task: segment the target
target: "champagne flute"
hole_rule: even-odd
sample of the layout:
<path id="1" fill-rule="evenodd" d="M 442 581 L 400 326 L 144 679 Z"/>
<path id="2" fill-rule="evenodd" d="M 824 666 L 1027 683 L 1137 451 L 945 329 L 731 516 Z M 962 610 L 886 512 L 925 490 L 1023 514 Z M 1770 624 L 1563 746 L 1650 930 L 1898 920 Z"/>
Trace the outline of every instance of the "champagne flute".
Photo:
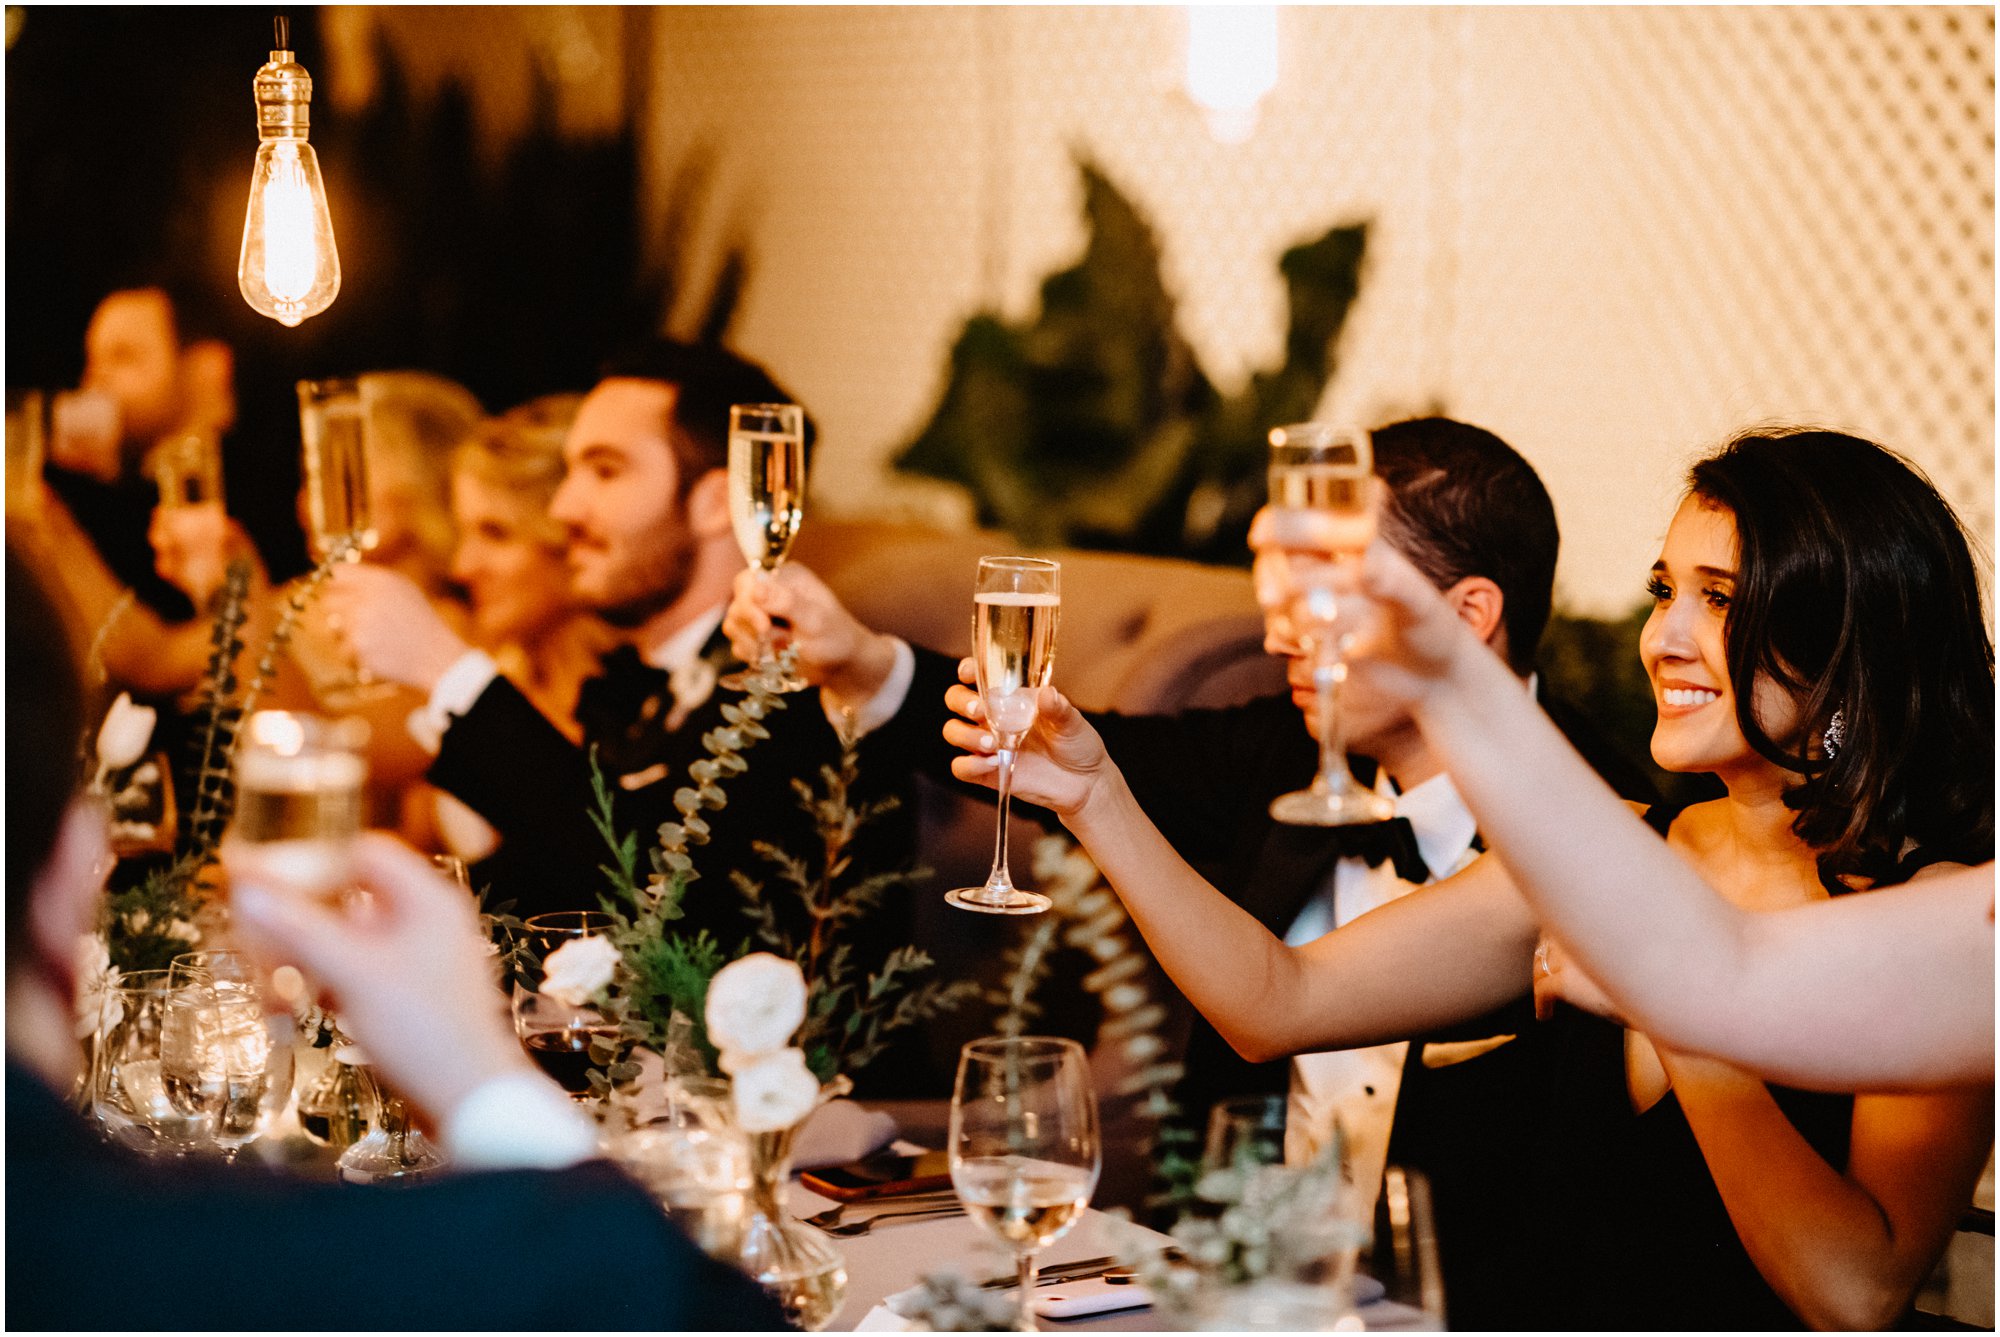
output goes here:
<path id="1" fill-rule="evenodd" d="M 969 1042 L 961 1051 L 949 1122 L 949 1167 L 954 1188 L 971 1217 L 1017 1254 L 1020 1330 L 1034 1330 L 1030 1309 L 1036 1282 L 1036 1253 L 1065 1234 L 1086 1209 L 1101 1169 L 1097 1109 L 1084 1049 L 1074 1040 L 1045 1037 L 996 1037 Z"/>
<path id="2" fill-rule="evenodd" d="M 296 386 L 300 409 L 302 453 L 309 545 L 316 562 L 335 556 L 341 561 L 358 562 L 379 543 L 379 535 L 373 524 L 366 451 L 366 417 L 359 382 L 352 379 L 300 380 Z M 394 691 L 347 655 L 344 668 L 319 688 L 319 695 L 330 704 L 356 704 Z"/>
<path id="3" fill-rule="evenodd" d="M 1020 744 L 1036 720 L 1038 692 L 1052 676 L 1060 602 L 1058 562 L 1022 557 L 984 557 L 979 560 L 974 599 L 973 646 L 977 685 L 999 760 L 998 827 L 994 864 L 985 885 L 948 891 L 946 901 L 960 908 L 983 913 L 1021 915 L 1041 912 L 1052 904 L 1048 896 L 1014 887 L 1009 870 L 1008 825 L 1014 763 Z"/>
<path id="4" fill-rule="evenodd" d="M 1310 788 L 1278 796 L 1268 807 L 1273 820 L 1292 825 L 1331 826 L 1387 820 L 1394 816 L 1393 804 L 1357 783 L 1347 762 L 1338 709 L 1338 690 L 1347 675 L 1337 628 L 1338 605 L 1333 582 L 1337 561 L 1360 555 L 1358 551 L 1332 560 L 1304 554 L 1286 554 L 1283 563 L 1280 615 L 1312 660 L 1319 753 L 1319 767 Z M 1314 510 L 1360 521 L 1369 513 L 1373 453 L 1366 433 L 1323 423 L 1306 423 L 1272 429 L 1269 477 L 1270 501 L 1273 508 Z M 1355 524 L 1356 534 L 1366 533 L 1365 525 Z"/>
<path id="5" fill-rule="evenodd" d="M 570 1005 L 540 991 L 543 967 L 549 955 L 570 941 L 609 934 L 615 923 L 608 914 L 594 911 L 556 912 L 528 918 L 522 925 L 535 950 L 512 986 L 512 1009 L 517 1034 L 530 1056 L 579 1103 L 589 1100 L 590 1045 L 593 1038 L 613 1039 L 619 1029 L 593 1007 Z"/>
<path id="6" fill-rule="evenodd" d="M 782 565 L 802 523 L 806 476 L 803 408 L 793 404 L 738 404 L 730 409 L 728 482 L 731 522 L 740 550 L 761 584 Z M 775 694 L 802 691 L 810 685 L 777 656 L 768 633 L 761 635 L 755 664 L 720 680 L 720 685 L 733 690 L 748 690 L 753 684 Z"/>

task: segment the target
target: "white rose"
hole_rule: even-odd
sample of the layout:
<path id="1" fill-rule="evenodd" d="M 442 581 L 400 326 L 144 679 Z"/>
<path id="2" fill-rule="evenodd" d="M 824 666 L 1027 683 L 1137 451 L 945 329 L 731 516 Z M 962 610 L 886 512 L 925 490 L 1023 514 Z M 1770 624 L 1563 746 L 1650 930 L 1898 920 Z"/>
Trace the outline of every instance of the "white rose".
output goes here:
<path id="1" fill-rule="evenodd" d="M 820 1084 L 808 1068 L 803 1050 L 787 1048 L 736 1066 L 730 1086 L 738 1125 L 746 1133 L 775 1132 L 792 1126 L 810 1115 L 818 1104 Z"/>
<path id="2" fill-rule="evenodd" d="M 156 713 L 153 708 L 133 703 L 128 693 L 121 692 L 106 713 L 97 738 L 97 753 L 100 770 L 107 773 L 123 769 L 134 764 L 144 756 L 155 727 Z"/>
<path id="3" fill-rule="evenodd" d="M 747 1060 L 785 1048 L 805 1018 L 808 990 L 802 971 L 795 962 L 769 953 L 753 953 L 723 967 L 711 980 L 706 998 L 705 1018 L 709 1039 L 720 1051 Z"/>
<path id="4" fill-rule="evenodd" d="M 121 972 L 110 964 L 108 945 L 103 937 L 92 934 L 79 935 L 75 957 L 77 985 L 75 1032 L 78 1039 L 84 1040 L 96 1035 L 101 1019 L 115 1025 L 122 1017 L 122 1004 L 112 999 L 117 1010 L 108 1018 L 101 1017 L 106 997 L 120 984 Z"/>
<path id="5" fill-rule="evenodd" d="M 610 940 L 601 936 L 588 936 L 567 942 L 549 955 L 544 962 L 544 979 L 539 992 L 571 1007 L 582 1007 L 611 982 L 620 954 Z"/>

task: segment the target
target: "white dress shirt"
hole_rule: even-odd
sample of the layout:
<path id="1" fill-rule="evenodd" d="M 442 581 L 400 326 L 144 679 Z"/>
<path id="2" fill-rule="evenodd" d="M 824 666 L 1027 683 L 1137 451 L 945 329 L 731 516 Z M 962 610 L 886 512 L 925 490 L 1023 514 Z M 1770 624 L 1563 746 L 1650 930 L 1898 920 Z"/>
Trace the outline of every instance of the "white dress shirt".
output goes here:
<path id="1" fill-rule="evenodd" d="M 1376 1046 L 1298 1055 L 1293 1062 L 1287 1125 L 1287 1159 L 1296 1163 L 1308 1160 L 1324 1146 L 1337 1120 L 1346 1142 L 1354 1184 L 1371 1204 L 1379 1192 L 1409 1041 Z M 1415 842 L 1434 883 L 1455 874 L 1476 859 L 1476 822 L 1447 773 L 1442 772 L 1400 793 L 1384 772 L 1377 775 L 1376 792 L 1391 799 L 1397 816 L 1410 820 Z M 1298 914 L 1284 936 L 1287 946 L 1302 946 L 1418 888 L 1397 875 L 1391 860 L 1372 867 L 1359 858 L 1339 859 L 1326 884 Z M 1463 1057 L 1472 1057 L 1494 1045 L 1484 1042 L 1464 1047 Z M 1525 682 L 1531 697 L 1537 687 L 1535 674 Z"/>
<path id="2" fill-rule="evenodd" d="M 671 729 L 708 698 L 714 687 L 713 667 L 700 654 L 727 612 L 725 600 L 640 655 L 644 663 L 667 671 L 675 704 L 666 724 Z M 424 705 L 411 712 L 406 723 L 410 733 L 428 751 L 435 755 L 452 720 L 468 712 L 500 672 L 491 655 L 476 649 L 467 651 L 442 674 Z M 895 662 L 882 688 L 849 717 L 826 691 L 821 691 L 821 709 L 836 730 L 851 728 L 856 741 L 894 717 L 914 679 L 914 653 L 905 641 L 895 640 Z"/>

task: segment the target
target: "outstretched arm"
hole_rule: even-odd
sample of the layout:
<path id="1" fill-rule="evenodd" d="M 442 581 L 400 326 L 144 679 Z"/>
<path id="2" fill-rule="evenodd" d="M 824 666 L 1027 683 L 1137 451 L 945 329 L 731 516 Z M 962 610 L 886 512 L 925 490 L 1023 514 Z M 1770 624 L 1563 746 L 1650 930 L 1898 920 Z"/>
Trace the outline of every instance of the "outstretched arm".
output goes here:
<path id="1" fill-rule="evenodd" d="M 1415 568 L 1379 541 L 1368 552 L 1358 581 L 1369 602 L 1352 647 L 1353 671 L 1409 701 L 1427 740 L 1444 758 L 1465 800 L 1528 901 L 1639 1028 L 1671 1047 L 1724 1057 L 1783 1082 L 1826 1089 L 1905 1089 L 1991 1081 L 1994 1058 L 1993 872 L 1990 864 L 1860 896 L 1778 912 L 1752 913 L 1732 907 L 1677 857 L 1596 777 L 1490 653 L 1478 646 Z"/>
<path id="2" fill-rule="evenodd" d="M 1496 864 L 1485 860 L 1449 882 L 1413 894 L 1303 948 L 1288 947 L 1191 869 L 1143 813 L 1093 728 L 1057 690 L 1043 688 L 1038 722 L 1015 762 L 1015 793 L 1055 811 L 1090 853 L 1173 980 L 1233 1047 L 1253 1062 L 1318 1049 L 1351 1047 L 1402 1038 L 1478 1015 L 1517 996 L 1525 984 L 1537 927 Z M 992 785 L 997 772 L 991 736 L 979 721 L 977 695 L 959 686 L 946 699 L 965 718 L 946 725 L 945 738 L 971 754 L 952 763 L 961 780 Z"/>

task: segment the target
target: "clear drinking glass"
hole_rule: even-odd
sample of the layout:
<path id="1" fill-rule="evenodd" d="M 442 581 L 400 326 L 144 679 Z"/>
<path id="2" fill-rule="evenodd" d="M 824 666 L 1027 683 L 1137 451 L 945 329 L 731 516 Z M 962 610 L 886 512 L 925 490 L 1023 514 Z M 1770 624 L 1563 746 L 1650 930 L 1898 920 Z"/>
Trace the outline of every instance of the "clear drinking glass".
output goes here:
<path id="1" fill-rule="evenodd" d="M 366 765 L 358 750 L 366 726 L 357 721 L 330 722 L 310 714 L 259 710 L 246 723 L 236 762 L 237 800 L 229 840 L 252 847 L 259 873 L 284 890 L 337 901 L 352 885 L 352 841 L 361 829 Z"/>
<path id="2" fill-rule="evenodd" d="M 373 522 L 366 451 L 366 416 L 359 382 L 351 379 L 301 380 L 296 386 L 300 409 L 302 456 L 309 547 L 317 562 L 337 553 L 342 561 L 357 562 L 380 541 Z M 348 657 L 347 664 L 332 680 L 318 685 L 319 695 L 331 705 L 354 704 L 386 695 L 395 690 Z"/>
<path id="3" fill-rule="evenodd" d="M 741 552 L 761 583 L 782 565 L 802 523 L 806 481 L 804 412 L 795 404 L 738 404 L 730 409 L 728 484 L 732 526 Z M 719 681 L 731 690 L 747 690 L 754 684 L 774 693 L 794 693 L 810 686 L 775 653 L 768 634 L 760 642 L 756 663 Z"/>
<path id="4" fill-rule="evenodd" d="M 1278 796 L 1268 807 L 1272 818 L 1287 825 L 1330 826 L 1387 820 L 1394 816 L 1393 804 L 1356 782 L 1347 762 L 1338 708 L 1338 691 L 1347 674 L 1337 631 L 1338 606 L 1333 580 L 1337 562 L 1359 555 L 1359 550 L 1332 560 L 1301 553 L 1285 554 L 1274 590 L 1260 589 L 1260 598 L 1278 598 L 1276 614 L 1312 660 L 1320 766 L 1310 788 Z M 1270 504 L 1277 509 L 1307 509 L 1360 519 L 1369 513 L 1373 454 L 1367 433 L 1323 423 L 1307 423 L 1272 429 L 1269 477 Z"/>
<path id="5" fill-rule="evenodd" d="M 590 1044 L 593 1038 L 614 1038 L 618 1028 L 595 1008 L 571 1005 L 539 992 L 544 964 L 550 954 L 570 941 L 609 933 L 615 924 L 609 915 L 592 911 L 554 913 L 528 918 L 523 925 L 531 950 L 512 987 L 512 1008 L 517 1033 L 528 1053 L 548 1075 L 580 1102 L 589 1099 Z"/>
<path id="6" fill-rule="evenodd" d="M 196 430 L 177 434 L 163 441 L 152 453 L 148 465 L 158 489 L 160 508 L 167 509 L 206 504 L 222 505 L 223 501 L 221 452 L 219 440 L 213 431 Z"/>
<path id="7" fill-rule="evenodd" d="M 208 990 L 208 996 L 196 1000 L 202 1015 L 202 1051 L 198 1061 L 199 1079 L 216 1099 L 214 1141 L 231 1161 L 240 1148 L 262 1136 L 285 1107 L 295 1076 L 296 1021 L 288 1007 L 277 1004 L 245 954 L 232 949 L 212 949 L 176 955 L 169 967 L 170 983 L 177 997 L 187 990 Z M 169 1072 L 169 1095 L 173 1095 L 173 1072 Z M 186 1055 L 176 1055 L 184 1067 Z"/>
<path id="8" fill-rule="evenodd" d="M 1234 1170 L 1284 1162 L 1288 1103 L 1287 1097 L 1275 1094 L 1234 1098 L 1216 1103 L 1211 1109 L 1203 1157 L 1204 1170 Z"/>
<path id="9" fill-rule="evenodd" d="M 174 996 L 168 970 L 126 971 L 115 986 L 104 989 L 94 1047 L 90 1085 L 92 1113 L 110 1140 L 146 1155 L 182 1155 L 207 1141 L 213 1122 L 204 1110 L 189 1110 L 169 1097 L 163 1075 L 163 1046 L 168 1030 L 169 1005 Z"/>
<path id="10" fill-rule="evenodd" d="M 1074 1040 L 1046 1037 L 995 1037 L 971 1042 L 962 1047 L 950 1113 L 948 1151 L 952 1183 L 969 1216 L 1016 1253 L 1021 1330 L 1034 1330 L 1030 1309 L 1036 1281 L 1036 1254 L 1067 1232 L 1088 1206 L 1101 1166 L 1097 1108 L 1084 1049 Z"/>
<path id="11" fill-rule="evenodd" d="M 978 688 L 999 761 L 998 826 L 994 864 L 985 885 L 948 891 L 945 899 L 959 908 L 985 913 L 1020 915 L 1045 911 L 1051 903 L 1048 896 L 1014 887 L 1009 869 L 1008 824 L 1014 763 L 1020 744 L 1036 720 L 1039 689 L 1051 681 L 1060 608 L 1059 563 L 1050 560 L 1018 557 L 984 557 L 979 560 L 975 590 L 972 641 Z"/>

